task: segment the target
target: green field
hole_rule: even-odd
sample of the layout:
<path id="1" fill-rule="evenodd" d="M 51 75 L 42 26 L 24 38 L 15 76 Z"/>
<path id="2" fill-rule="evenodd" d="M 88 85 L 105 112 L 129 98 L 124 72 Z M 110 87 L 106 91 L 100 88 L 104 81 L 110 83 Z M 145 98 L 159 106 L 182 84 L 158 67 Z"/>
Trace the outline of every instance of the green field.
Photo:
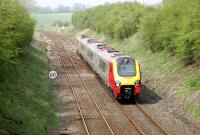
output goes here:
<path id="1" fill-rule="evenodd" d="M 45 14 L 33 13 L 32 15 L 35 19 L 37 22 L 37 26 L 44 26 L 51 25 L 53 22 L 58 21 L 66 22 L 71 23 L 71 18 L 73 13 L 59 13 Z"/>

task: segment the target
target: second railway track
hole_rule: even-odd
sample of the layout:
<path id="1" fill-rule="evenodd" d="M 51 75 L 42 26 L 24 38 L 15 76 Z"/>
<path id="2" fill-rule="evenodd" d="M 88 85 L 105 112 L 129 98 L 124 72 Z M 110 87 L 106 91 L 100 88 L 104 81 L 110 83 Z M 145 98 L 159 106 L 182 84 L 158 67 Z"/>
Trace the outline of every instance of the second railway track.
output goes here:
<path id="1" fill-rule="evenodd" d="M 78 80 L 76 76 L 70 77 L 69 71 L 68 73 L 67 68 L 68 65 L 66 65 L 66 61 L 64 60 L 62 55 L 59 55 L 66 73 L 70 82 L 70 85 L 77 103 L 85 129 L 87 134 L 98 134 L 98 132 L 96 131 L 100 128 L 102 129 L 100 133 L 99 134 L 110 134 L 114 135 L 114 131 L 113 130 L 110 126 L 101 110 L 91 94 L 89 89 L 86 84 L 85 84 L 76 67 L 71 59 L 72 58 L 69 58 L 71 62 L 71 63 L 75 70 L 74 70 L 75 72 L 74 73 L 71 69 L 70 73 L 75 75 L 76 73 L 78 76 Z M 88 92 L 91 99 L 92 99 L 93 103 L 91 105 L 88 101 L 85 105 L 86 105 L 85 107 L 90 107 L 94 104 L 97 110 L 100 115 L 100 118 L 93 108 L 91 111 L 89 108 L 87 109 L 84 109 L 84 112 L 83 109 L 84 107 L 81 107 L 81 105 L 79 105 L 84 102 L 84 98 L 82 98 L 80 94 L 83 93 L 84 88 Z M 91 118 L 91 114 L 94 115 L 93 119 L 90 120 L 94 122 L 90 122 L 90 125 L 87 119 L 89 119 Z M 82 89 L 77 90 L 77 88 L 81 88 L 81 86 L 79 85 L 83 85 Z M 99 123 L 97 124 L 91 124 L 93 123 Z M 82 84 L 78 84 L 81 83 L 83 83 Z M 90 114 L 90 116 L 87 115 Z M 96 129 L 98 129 L 97 130 L 93 130 Z M 75 92 L 78 91 L 80 92 Z M 78 94 L 78 98 L 77 96 Z M 85 101 L 87 101 L 86 99 Z M 103 124 L 104 122 L 105 124 Z M 88 100 L 88 97 L 87 98 Z M 81 100 L 81 103 L 80 102 Z M 106 128 L 105 126 L 106 125 Z M 94 128 L 91 128 L 92 127 Z"/>

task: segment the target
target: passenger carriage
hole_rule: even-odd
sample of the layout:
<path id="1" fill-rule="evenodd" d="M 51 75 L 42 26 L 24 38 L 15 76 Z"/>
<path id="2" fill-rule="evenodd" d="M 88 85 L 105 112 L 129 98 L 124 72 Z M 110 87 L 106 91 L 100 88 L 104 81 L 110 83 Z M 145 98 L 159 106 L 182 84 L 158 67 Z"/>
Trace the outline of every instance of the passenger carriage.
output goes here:
<path id="1" fill-rule="evenodd" d="M 112 48 L 107 47 L 105 43 L 102 43 L 83 35 L 78 35 L 77 38 L 76 48 L 78 53 L 84 58 L 84 60 L 88 62 L 92 69 L 98 74 L 108 87 L 110 87 L 113 93 L 115 98 L 119 100 L 122 99 L 128 99 L 137 97 L 138 98 L 141 91 L 141 77 L 140 66 L 137 60 L 133 59 L 129 56 L 123 54 L 116 50 Z"/>

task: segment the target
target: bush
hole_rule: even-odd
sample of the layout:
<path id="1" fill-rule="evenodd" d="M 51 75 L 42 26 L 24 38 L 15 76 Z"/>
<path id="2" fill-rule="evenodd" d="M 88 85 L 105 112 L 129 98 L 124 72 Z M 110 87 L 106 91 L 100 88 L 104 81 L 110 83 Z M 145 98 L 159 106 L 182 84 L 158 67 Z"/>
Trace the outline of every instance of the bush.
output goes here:
<path id="1" fill-rule="evenodd" d="M 177 58 L 182 60 L 186 65 L 192 63 L 200 58 L 200 13 L 200 1 L 198 0 L 189 1 L 187 0 L 165 0 L 162 5 L 154 6 L 144 6 L 137 3 L 128 3 L 130 2 L 122 3 L 112 4 L 100 6 L 90 9 L 73 14 L 72 21 L 75 26 L 80 29 L 89 28 L 99 33 L 102 33 L 111 38 L 118 40 L 122 40 L 128 38 L 138 32 L 140 32 L 142 35 L 145 47 L 150 49 L 152 52 L 156 52 L 160 51 L 165 50 L 169 51 L 171 55 L 177 56 Z"/>
<path id="2" fill-rule="evenodd" d="M 73 15 L 72 20 L 73 24 L 77 27 L 81 29 L 87 28 L 91 28 L 91 29 L 96 31 L 99 33 L 103 33 L 107 35 L 112 38 L 119 40 L 122 40 L 129 37 L 137 32 L 140 19 L 143 15 L 144 11 L 144 7 L 141 5 L 137 3 L 132 3 L 126 2 L 128 3 L 121 3 L 99 6 L 92 9 L 90 9 L 76 13 Z"/>
<path id="3" fill-rule="evenodd" d="M 20 5 L 14 0 L 0 0 L 0 55 L 0 65 L 1 63 L 0 72 L 0 81 L 1 79 L 2 81 L 5 76 L 6 71 L 9 66 L 9 65 L 16 64 L 16 61 L 17 63 L 19 57 L 18 57 L 20 53 L 22 53 L 25 47 L 29 45 L 32 39 L 34 28 L 35 22 L 30 16 L 28 12 L 24 7 Z"/>
<path id="4" fill-rule="evenodd" d="M 2 83 L 0 83 L 0 135 L 48 135 L 52 134 L 47 132 L 49 128 L 55 128 L 56 124 L 56 115 L 51 103 L 51 99 L 49 95 L 53 87 L 52 81 L 48 81 L 45 76 L 48 72 L 49 65 L 47 60 L 47 56 L 43 54 L 35 49 L 31 47 L 26 47 L 26 53 L 23 53 L 23 59 L 22 57 L 23 62 L 19 62 L 17 66 L 9 66 L 10 71 L 7 75 L 6 80 Z"/>
<path id="5" fill-rule="evenodd" d="M 69 23 L 67 22 L 63 22 L 58 20 L 54 22 L 53 21 L 52 26 L 59 26 L 60 27 L 65 26 L 69 26 Z"/>
<path id="6" fill-rule="evenodd" d="M 200 14 L 199 16 L 200 8 L 200 1 L 196 0 L 188 2 L 187 0 L 166 0 L 164 5 L 144 15 L 144 17 L 141 24 L 140 30 L 144 38 L 144 42 L 147 47 L 148 47 L 154 52 L 162 50 L 167 50 L 173 55 L 175 55 L 180 59 L 187 65 L 192 63 L 196 60 L 200 58 L 200 53 L 199 55 L 200 49 L 200 24 L 198 23 L 200 20 Z"/>
<path id="7" fill-rule="evenodd" d="M 158 10 L 160 9 L 153 9 L 149 10 L 149 12 L 145 14 L 145 16 L 141 21 L 140 31 L 143 37 L 145 47 L 150 49 L 153 52 L 160 51 L 164 49 L 164 45 L 163 47 L 160 37 L 160 21 L 161 21 L 158 16 L 159 11 Z"/>

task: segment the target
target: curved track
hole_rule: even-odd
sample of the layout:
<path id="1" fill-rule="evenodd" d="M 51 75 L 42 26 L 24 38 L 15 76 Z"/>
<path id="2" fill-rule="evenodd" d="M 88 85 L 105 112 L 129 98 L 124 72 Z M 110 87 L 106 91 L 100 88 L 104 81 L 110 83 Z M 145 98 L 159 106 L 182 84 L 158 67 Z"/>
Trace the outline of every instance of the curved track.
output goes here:
<path id="1" fill-rule="evenodd" d="M 91 68 L 84 63 L 85 62 L 81 60 L 76 56 L 75 52 L 72 57 L 72 54 L 70 54 L 74 52 L 69 51 L 70 55 L 68 53 L 64 48 L 62 49 L 61 49 L 54 47 L 58 52 L 63 65 L 65 71 L 67 76 L 70 83 L 71 88 L 79 109 L 84 126 L 87 134 L 90 134 L 85 118 L 80 106 L 78 99 L 74 90 L 73 85 L 69 76 L 69 74 L 67 70 L 65 61 L 66 61 L 67 58 L 69 63 L 70 62 L 74 68 L 79 78 L 90 96 L 90 97 L 92 100 L 102 118 L 110 133 L 110 134 L 114 134 L 114 132 L 113 130 L 106 119 L 106 118 L 100 108 L 92 94 L 88 86 L 80 74 L 76 65 L 76 64 L 80 66 L 79 67 L 83 68 L 88 71 L 91 72 Z M 168 131 L 152 117 L 151 116 L 142 106 L 136 103 L 136 104 L 130 106 L 122 105 L 113 98 L 112 93 L 110 93 L 108 88 L 103 84 L 99 78 L 95 78 L 104 89 L 106 94 L 107 93 L 110 96 L 115 103 L 123 114 L 124 114 L 132 126 L 137 130 L 139 134 L 144 135 L 149 134 L 148 130 L 143 126 L 137 121 L 133 117 L 135 116 L 130 115 L 130 111 L 130 107 L 132 107 L 131 109 L 138 109 L 138 110 L 143 116 L 146 121 L 150 121 L 152 125 L 154 125 L 157 134 L 159 134 L 170 135 Z M 65 42 L 73 48 L 75 47 L 71 41 L 66 40 L 63 42 Z M 62 43 L 64 39 L 59 39 Z M 59 51 L 61 50 L 65 52 L 63 52 Z"/>
<path id="2" fill-rule="evenodd" d="M 70 85 L 72 91 L 78 107 L 81 117 L 84 126 L 87 134 L 89 135 L 90 133 L 90 131 L 86 121 L 85 117 L 81 108 L 81 105 L 79 103 L 75 90 L 72 80 L 70 77 L 69 72 L 68 74 L 67 67 L 65 62 L 65 58 L 61 55 L 60 51 L 58 54 L 62 63 Z M 85 83 L 83 79 L 80 75 L 77 68 L 74 63 L 68 55 L 66 52 L 66 54 L 69 58 L 69 59 L 75 70 L 79 78 L 83 84 L 85 89 L 87 90 L 88 94 L 89 94 L 91 99 L 92 99 L 93 103 L 97 109 L 102 118 L 102 119 L 105 123 L 105 124 L 107 127 L 110 133 L 108 133 L 114 135 L 113 129 L 110 126 L 103 113 L 96 102 L 89 89 Z"/>

